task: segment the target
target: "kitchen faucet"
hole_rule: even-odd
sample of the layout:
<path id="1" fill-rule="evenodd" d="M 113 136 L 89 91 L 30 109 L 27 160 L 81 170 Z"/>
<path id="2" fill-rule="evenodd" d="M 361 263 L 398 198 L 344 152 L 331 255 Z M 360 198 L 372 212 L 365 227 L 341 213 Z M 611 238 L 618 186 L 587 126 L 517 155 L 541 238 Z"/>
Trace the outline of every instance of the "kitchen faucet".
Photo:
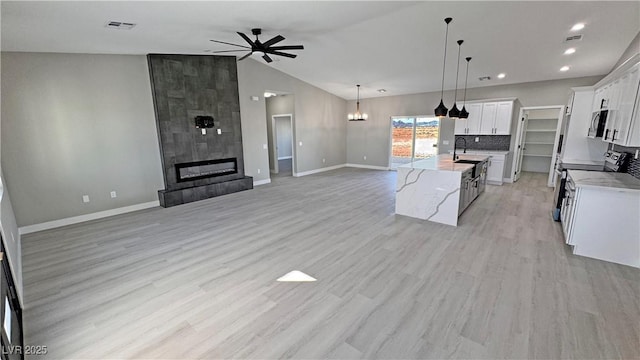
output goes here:
<path id="1" fill-rule="evenodd" d="M 459 139 L 463 140 L 464 144 L 463 153 L 466 153 L 467 145 L 466 139 L 463 137 L 456 137 L 454 142 L 453 157 L 453 161 L 455 161 L 457 160 L 456 153 L 456 146 Z"/>

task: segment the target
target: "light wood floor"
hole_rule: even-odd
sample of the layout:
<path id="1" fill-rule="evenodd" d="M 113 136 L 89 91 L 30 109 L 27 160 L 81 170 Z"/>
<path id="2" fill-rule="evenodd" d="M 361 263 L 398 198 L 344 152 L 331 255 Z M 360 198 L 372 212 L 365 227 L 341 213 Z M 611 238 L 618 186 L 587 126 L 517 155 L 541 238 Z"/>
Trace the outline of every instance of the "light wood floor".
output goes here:
<path id="1" fill-rule="evenodd" d="M 29 235 L 23 238 L 25 298 L 25 342 L 30 345 L 48 345 L 50 359 L 83 358 L 262 358 L 331 358 L 410 358 L 538 358 L 543 359 L 640 358 L 640 270 L 572 255 L 564 244 L 559 224 L 550 220 L 552 190 L 544 186 L 546 176 L 526 173 L 516 185 L 490 186 L 462 216 L 457 228 L 394 215 L 395 172 L 344 169 L 298 178 L 276 178 L 273 183 L 248 191 L 166 209 L 158 208 Z M 315 283 L 277 283 L 274 279 L 296 268 L 318 279 Z"/>

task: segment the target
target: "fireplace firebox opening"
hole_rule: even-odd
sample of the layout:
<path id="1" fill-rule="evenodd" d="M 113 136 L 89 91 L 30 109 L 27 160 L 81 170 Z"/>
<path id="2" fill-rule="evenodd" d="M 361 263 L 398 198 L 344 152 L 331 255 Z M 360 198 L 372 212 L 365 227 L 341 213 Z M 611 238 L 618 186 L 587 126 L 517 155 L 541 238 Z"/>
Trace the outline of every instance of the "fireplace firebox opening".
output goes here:
<path id="1" fill-rule="evenodd" d="M 237 158 L 227 158 L 225 159 L 219 159 L 175 164 L 177 182 L 182 182 L 227 175 L 238 173 L 237 164 Z"/>

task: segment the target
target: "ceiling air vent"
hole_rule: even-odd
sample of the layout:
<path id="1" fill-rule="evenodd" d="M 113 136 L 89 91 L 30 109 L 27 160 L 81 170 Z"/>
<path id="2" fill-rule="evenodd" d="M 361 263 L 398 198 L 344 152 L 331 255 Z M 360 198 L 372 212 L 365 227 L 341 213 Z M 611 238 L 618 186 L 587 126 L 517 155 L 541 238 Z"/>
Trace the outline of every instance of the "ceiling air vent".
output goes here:
<path id="1" fill-rule="evenodd" d="M 491 77 L 489 76 L 484 76 L 477 78 L 481 81 L 491 80 Z"/>
<path id="2" fill-rule="evenodd" d="M 130 30 L 137 25 L 133 23 L 122 22 L 116 21 L 110 21 L 105 24 L 106 29 L 107 28 L 114 29 L 126 30 Z"/>
<path id="3" fill-rule="evenodd" d="M 564 42 L 567 42 L 578 41 L 582 40 L 583 36 L 582 34 L 577 34 L 579 35 L 575 35 L 567 37 L 566 37 Z"/>

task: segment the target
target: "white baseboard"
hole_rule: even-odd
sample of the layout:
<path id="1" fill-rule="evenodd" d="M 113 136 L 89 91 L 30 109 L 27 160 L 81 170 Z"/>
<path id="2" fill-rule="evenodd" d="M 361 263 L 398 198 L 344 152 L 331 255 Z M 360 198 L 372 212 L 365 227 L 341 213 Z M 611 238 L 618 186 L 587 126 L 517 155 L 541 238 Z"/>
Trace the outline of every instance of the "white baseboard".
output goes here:
<path id="1" fill-rule="evenodd" d="M 266 179 L 255 181 L 253 183 L 253 187 L 271 183 L 271 179 L 269 178 L 267 179 Z"/>
<path id="2" fill-rule="evenodd" d="M 377 166 L 370 165 L 356 164 L 347 163 L 346 166 L 347 167 L 359 168 L 377 170 L 387 170 L 391 169 L 389 167 Z"/>
<path id="3" fill-rule="evenodd" d="M 278 157 L 278 160 L 281 160 L 292 159 L 292 156 L 286 156 L 282 157 Z"/>
<path id="4" fill-rule="evenodd" d="M 20 235 L 56 228 L 88 221 L 112 216 L 131 212 L 151 208 L 160 206 L 159 200 L 144 203 L 108 210 L 72 217 L 52 221 L 36 224 L 20 227 L 19 230 Z"/>
<path id="5" fill-rule="evenodd" d="M 503 178 L 503 182 L 506 183 L 513 183 L 513 179 L 511 178 Z"/>
<path id="6" fill-rule="evenodd" d="M 339 165 L 331 166 L 312 170 L 303 172 L 293 173 L 294 178 L 295 177 L 299 177 L 318 173 L 322 172 L 329 171 L 345 167 L 345 164 L 341 164 Z"/>

